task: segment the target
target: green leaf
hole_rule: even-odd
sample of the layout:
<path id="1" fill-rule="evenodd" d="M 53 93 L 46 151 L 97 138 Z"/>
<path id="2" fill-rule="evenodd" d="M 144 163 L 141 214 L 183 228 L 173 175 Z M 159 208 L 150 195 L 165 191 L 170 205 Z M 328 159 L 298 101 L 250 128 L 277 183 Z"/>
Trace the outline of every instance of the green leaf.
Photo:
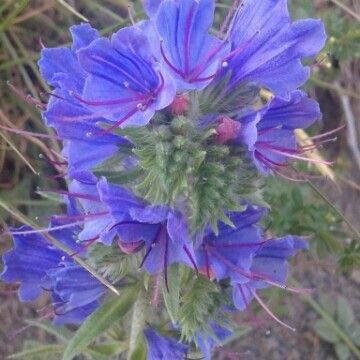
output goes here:
<path id="1" fill-rule="evenodd" d="M 66 343 L 70 340 L 73 335 L 73 333 L 64 327 L 56 327 L 52 325 L 50 321 L 42 321 L 30 320 L 26 320 L 27 324 L 32 326 L 37 327 L 56 337 L 61 341 L 64 343 Z"/>
<path id="2" fill-rule="evenodd" d="M 8 356 L 7 359 L 30 359 L 36 357 L 45 356 L 45 354 L 49 358 L 49 355 L 60 354 L 62 353 L 64 349 L 63 345 L 52 344 L 52 345 L 39 346 L 39 347 L 33 349 L 27 350 L 22 351 L 12 355 Z M 50 357 L 52 360 L 53 358 L 54 357 Z"/>
<path id="3" fill-rule="evenodd" d="M 316 321 L 314 328 L 315 332 L 324 340 L 330 343 L 335 343 L 339 342 L 339 339 L 337 335 L 329 326 L 327 322 L 321 319 L 321 320 Z"/>
<path id="4" fill-rule="evenodd" d="M 322 307 L 323 308 L 333 317 L 335 316 L 336 310 L 336 304 L 334 300 L 329 296 L 325 294 L 321 294 L 319 297 L 319 302 Z"/>
<path id="5" fill-rule="evenodd" d="M 358 324 L 353 324 L 349 333 L 349 335 L 353 342 L 359 347 L 360 347 L 360 325 Z"/>
<path id="6" fill-rule="evenodd" d="M 85 321 L 75 334 L 69 343 L 63 355 L 63 360 L 71 360 L 76 355 L 82 352 L 88 345 L 129 311 L 135 300 L 139 290 L 137 286 L 132 286 L 123 290 L 120 296 L 109 301 L 103 305 L 85 320 Z"/>
<path id="7" fill-rule="evenodd" d="M 345 330 L 347 329 L 354 323 L 355 317 L 353 310 L 350 304 L 344 297 L 340 296 L 339 295 L 337 302 L 337 312 L 336 310 L 337 318 L 338 322 L 343 329 Z"/>
<path id="8" fill-rule="evenodd" d="M 347 360 L 350 356 L 350 351 L 348 347 L 345 344 L 341 343 L 337 343 L 335 346 L 335 351 L 337 356 L 339 360 Z"/>
<path id="9" fill-rule="evenodd" d="M 115 356 L 127 350 L 128 346 L 126 342 L 114 341 L 113 342 L 97 344 L 90 347 L 89 348 L 89 352 L 97 356 L 107 359 L 111 356 Z"/>
<path id="10" fill-rule="evenodd" d="M 146 356 L 147 350 L 145 345 L 145 341 L 142 335 L 137 339 L 136 345 L 132 353 L 129 358 L 129 360 L 146 360 Z"/>
<path id="11" fill-rule="evenodd" d="M 163 284 L 162 289 L 164 301 L 167 310 L 171 320 L 173 324 L 177 323 L 178 319 L 179 306 L 180 302 L 180 278 L 179 269 L 178 265 L 172 265 L 168 270 L 168 276 L 169 292 L 166 288 L 165 284 Z"/>

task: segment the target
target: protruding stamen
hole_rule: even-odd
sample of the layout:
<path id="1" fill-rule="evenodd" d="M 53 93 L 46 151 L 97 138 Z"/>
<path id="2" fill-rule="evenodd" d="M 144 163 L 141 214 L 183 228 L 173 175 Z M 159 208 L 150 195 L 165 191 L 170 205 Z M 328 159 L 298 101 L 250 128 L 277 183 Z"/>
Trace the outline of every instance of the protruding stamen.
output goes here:
<path id="1" fill-rule="evenodd" d="M 261 299 L 257 294 L 256 291 L 247 286 L 248 290 L 249 290 L 260 305 L 266 312 L 268 315 L 281 325 L 292 331 L 296 332 L 296 329 L 290 326 L 279 319 L 267 306 Z"/>
<path id="2" fill-rule="evenodd" d="M 35 230 L 17 231 L 6 232 L 5 234 L 10 235 L 28 235 L 33 234 L 48 233 L 54 231 L 61 230 L 81 225 L 85 222 L 83 221 L 78 221 L 73 223 L 57 226 L 51 228 L 47 228 Z"/>
<path id="3" fill-rule="evenodd" d="M 45 104 L 38 100 L 32 97 L 31 95 L 25 94 L 20 90 L 18 89 L 8 80 L 6 83 L 15 94 L 22 100 L 34 106 L 43 110 L 46 108 L 46 104 Z"/>
<path id="4" fill-rule="evenodd" d="M 7 126 L 0 125 L 0 128 L 3 130 L 17 134 L 32 137 L 36 137 L 41 138 L 58 140 L 62 140 L 62 139 L 56 136 L 49 135 L 36 133 L 30 132 L 24 130 L 16 129 L 9 127 L 5 127 Z"/>
<path id="5" fill-rule="evenodd" d="M 186 246 L 188 245 L 184 245 L 183 248 L 185 252 L 193 266 L 197 273 L 199 273 L 199 271 L 196 263 L 188 247 Z"/>

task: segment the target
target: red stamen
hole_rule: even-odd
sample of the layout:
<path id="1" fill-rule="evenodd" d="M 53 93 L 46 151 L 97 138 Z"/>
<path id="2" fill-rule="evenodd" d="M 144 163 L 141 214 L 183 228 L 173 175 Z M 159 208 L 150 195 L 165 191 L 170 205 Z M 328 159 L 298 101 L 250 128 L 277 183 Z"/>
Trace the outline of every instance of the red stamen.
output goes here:
<path id="1" fill-rule="evenodd" d="M 0 125 L 0 128 L 6 131 L 8 131 L 17 134 L 27 136 L 43 138 L 47 139 L 62 140 L 62 139 L 56 136 L 49 135 L 36 133 L 30 132 L 24 130 L 16 129 L 9 127 L 5 127 L 7 126 Z"/>
<path id="2" fill-rule="evenodd" d="M 263 309 L 265 310 L 268 315 L 281 325 L 285 327 L 290 330 L 295 332 L 296 330 L 297 329 L 293 328 L 282 321 L 277 317 L 274 314 L 261 299 L 257 294 L 256 291 L 247 286 L 248 290 L 251 292 L 254 297 L 258 302 Z"/>
<path id="3" fill-rule="evenodd" d="M 93 106 L 106 106 L 126 104 L 128 103 L 135 102 L 143 101 L 146 97 L 145 95 L 139 96 L 135 96 L 130 98 L 122 99 L 114 99 L 110 100 L 98 101 L 92 100 L 94 101 L 86 100 L 84 99 L 74 93 L 70 94 L 77 100 L 82 103 L 86 105 Z"/>
<path id="4" fill-rule="evenodd" d="M 188 245 L 184 245 L 183 248 L 189 259 L 197 273 L 199 273 L 199 271 L 195 261 L 188 247 L 186 246 Z"/>
<path id="5" fill-rule="evenodd" d="M 160 44 L 160 48 L 161 54 L 166 64 L 176 73 L 183 78 L 185 77 L 185 74 L 181 71 L 176 68 L 167 57 L 164 50 L 163 45 L 163 40 L 161 40 Z"/>
<path id="6" fill-rule="evenodd" d="M 81 199 L 83 199 L 96 202 L 101 202 L 101 201 L 98 196 L 93 196 L 85 194 L 79 193 L 70 192 L 62 190 L 44 190 L 43 193 L 52 193 L 61 195 L 65 195 L 69 197 L 73 197 Z"/>
<path id="7" fill-rule="evenodd" d="M 46 104 L 45 104 L 38 100 L 34 98 L 30 95 L 25 94 L 20 90 L 15 87 L 10 81 L 7 81 L 7 84 L 14 93 L 22 100 L 34 106 L 43 110 L 46 108 Z"/>

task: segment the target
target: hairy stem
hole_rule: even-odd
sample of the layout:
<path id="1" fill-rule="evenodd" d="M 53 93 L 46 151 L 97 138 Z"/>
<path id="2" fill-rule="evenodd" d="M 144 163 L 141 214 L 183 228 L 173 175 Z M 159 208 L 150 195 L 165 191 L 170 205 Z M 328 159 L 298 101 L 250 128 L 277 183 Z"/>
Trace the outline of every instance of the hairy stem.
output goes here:
<path id="1" fill-rule="evenodd" d="M 147 300 L 146 294 L 143 288 L 139 292 L 136 302 L 135 301 L 132 317 L 130 336 L 129 343 L 129 349 L 127 358 L 128 360 L 132 359 L 132 357 L 137 347 L 139 339 L 145 326 L 146 315 L 147 305 L 148 305 Z"/>

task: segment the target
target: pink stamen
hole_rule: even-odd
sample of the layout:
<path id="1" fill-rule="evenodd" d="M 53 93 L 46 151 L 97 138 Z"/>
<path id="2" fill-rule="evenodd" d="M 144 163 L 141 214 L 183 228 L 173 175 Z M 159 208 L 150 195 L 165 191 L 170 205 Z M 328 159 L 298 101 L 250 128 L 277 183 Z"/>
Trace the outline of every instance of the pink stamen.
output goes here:
<path id="1" fill-rule="evenodd" d="M 185 38 L 183 46 L 184 56 L 184 73 L 187 74 L 189 73 L 189 68 L 190 48 L 190 35 L 191 31 L 192 21 L 194 10 L 194 4 L 193 4 L 190 9 L 186 19 L 185 26 Z"/>
<path id="2" fill-rule="evenodd" d="M 56 220 L 73 221 L 85 219 L 93 219 L 100 218 L 104 216 L 109 214 L 109 211 L 104 212 L 94 213 L 78 215 L 70 216 L 56 216 L 52 217 L 56 219 Z"/>
<path id="3" fill-rule="evenodd" d="M 189 80 L 190 83 L 201 82 L 203 82 L 211 80 L 215 78 L 219 72 L 220 71 L 216 71 L 214 74 L 207 77 L 200 78 L 200 77 Z"/>
<path id="4" fill-rule="evenodd" d="M 227 55 L 224 59 L 224 61 L 226 61 L 230 60 L 237 55 L 247 48 L 247 47 L 254 39 L 260 32 L 260 30 L 257 30 L 254 35 L 253 35 L 246 41 L 242 44 L 240 45 L 234 50 Z"/>
<path id="5" fill-rule="evenodd" d="M 158 305 L 159 301 L 159 292 L 160 288 L 161 274 L 157 274 L 153 288 L 153 295 L 151 301 L 151 305 L 155 307 L 155 309 Z"/>
<path id="6" fill-rule="evenodd" d="M 220 34 L 225 34 L 225 32 L 227 32 L 228 25 L 230 24 L 231 19 L 239 6 L 240 0 L 234 0 L 232 5 L 228 12 L 228 13 L 220 29 Z"/>
<path id="7" fill-rule="evenodd" d="M 266 243 L 268 240 L 265 241 L 257 243 L 251 243 L 233 244 L 215 244 L 217 245 L 211 244 L 207 244 L 206 247 L 217 249 L 218 248 L 238 248 L 255 247 L 259 247 Z"/>
<path id="8" fill-rule="evenodd" d="M 304 161 L 311 163 L 317 163 L 329 165 L 333 165 L 335 163 L 333 162 L 325 161 L 321 160 L 313 159 L 298 155 L 296 154 L 300 152 L 298 150 L 288 149 L 270 145 L 269 143 L 261 142 L 257 142 L 256 145 L 257 147 L 266 149 L 278 154 L 281 155 L 299 160 Z"/>
<path id="9" fill-rule="evenodd" d="M 249 290 L 260 305 L 265 311 L 268 315 L 281 325 L 290 330 L 295 332 L 296 330 L 296 329 L 290 326 L 279 319 L 267 306 L 261 299 L 254 290 L 247 286 L 248 290 Z"/>
<path id="10" fill-rule="evenodd" d="M 160 226 L 159 229 L 156 234 L 153 241 L 152 242 L 143 259 L 139 267 L 140 268 L 142 268 L 145 262 L 150 254 L 150 253 L 152 249 L 156 244 L 159 240 L 160 235 L 162 230 L 162 226 Z"/>
<path id="11" fill-rule="evenodd" d="M 49 164 L 56 168 L 58 166 L 64 166 L 68 164 L 66 161 L 64 161 L 62 162 L 50 159 L 49 157 L 43 154 L 39 154 L 39 158 L 44 160 Z"/>
<path id="12" fill-rule="evenodd" d="M 339 132 L 347 127 L 347 126 L 345 123 L 337 128 L 322 134 L 315 136 L 311 137 L 311 140 L 317 140 L 322 138 Z"/>
<path id="13" fill-rule="evenodd" d="M 45 109 L 47 105 L 38 100 L 34 98 L 30 95 L 25 94 L 20 90 L 15 87 L 10 81 L 7 81 L 7 84 L 14 93 L 22 100 L 36 107 L 41 109 Z"/>
<path id="14" fill-rule="evenodd" d="M 188 77 L 190 82 L 196 82 L 199 77 L 204 71 L 206 66 L 209 62 L 211 60 L 218 54 L 225 45 L 227 45 L 227 41 L 223 41 L 220 45 L 216 47 L 207 54 L 204 60 L 199 63 L 191 72 Z M 203 79 L 214 78 L 219 72 L 219 70 L 215 72 L 215 74 L 207 78 L 203 78 Z"/>
<path id="15" fill-rule="evenodd" d="M 169 292 L 168 274 L 168 245 L 168 236 L 165 232 L 164 237 L 165 235 L 165 241 L 164 258 L 164 277 L 165 281 L 166 289 L 169 294 L 170 290 Z"/>
<path id="16" fill-rule="evenodd" d="M 199 273 L 199 271 L 195 261 L 188 247 L 186 246 L 188 245 L 184 245 L 183 248 L 185 252 L 193 266 L 196 272 Z"/>
<path id="17" fill-rule="evenodd" d="M 82 103 L 86 105 L 93 106 L 104 106 L 109 105 L 107 106 L 116 105 L 127 104 L 127 103 L 143 101 L 146 97 L 145 95 L 139 96 L 135 96 L 130 98 L 122 99 L 118 99 L 99 101 L 94 101 L 86 100 L 82 98 L 74 93 L 70 94 L 77 100 Z"/>
<path id="18" fill-rule="evenodd" d="M 113 130 L 119 127 L 130 118 L 138 111 L 138 109 L 137 107 L 133 109 L 121 119 L 114 124 L 108 128 L 105 128 L 107 129 L 95 133 L 94 135 L 97 136 L 102 136 L 107 134 Z"/>
<path id="19" fill-rule="evenodd" d="M 27 235 L 34 234 L 47 233 L 53 231 L 61 230 L 73 227 L 80 225 L 84 223 L 84 221 L 78 221 L 73 223 L 57 226 L 50 228 L 34 230 L 21 231 L 17 231 L 7 232 L 3 234 L 10 235 Z"/>
<path id="20" fill-rule="evenodd" d="M 93 244 L 99 239 L 99 235 L 98 235 L 93 238 L 86 240 L 82 241 L 83 243 L 87 243 L 86 244 L 82 246 L 79 250 L 69 255 L 71 258 L 76 256 L 80 254 L 85 250 L 91 246 Z"/>
<path id="21" fill-rule="evenodd" d="M 238 288 L 240 292 L 241 296 L 246 308 L 250 305 L 249 304 L 244 293 L 244 292 L 243 288 L 241 284 L 238 284 Z"/>
<path id="22" fill-rule="evenodd" d="M 43 138 L 47 139 L 62 140 L 62 139 L 56 136 L 49 135 L 36 133 L 30 132 L 24 130 L 16 129 L 9 127 L 5 127 L 7 126 L 0 125 L 0 128 L 6 131 L 8 131 L 17 134 L 27 136 Z"/>
<path id="23" fill-rule="evenodd" d="M 166 64 L 176 73 L 183 78 L 185 77 L 185 74 L 181 71 L 176 68 L 167 57 L 164 50 L 163 45 L 163 40 L 161 40 L 160 45 L 160 50 L 163 58 Z"/>
<path id="24" fill-rule="evenodd" d="M 141 88 L 145 93 L 149 93 L 149 89 L 142 83 L 128 72 L 126 71 L 122 68 L 111 62 L 110 62 L 103 58 L 98 56 L 91 56 L 91 59 L 98 63 L 109 67 L 117 71 L 129 80 Z"/>
<path id="25" fill-rule="evenodd" d="M 205 245 L 203 245 L 203 250 L 205 254 L 205 259 L 206 269 L 206 273 L 209 280 L 211 280 L 210 272 L 209 257 L 208 253 L 206 249 Z"/>
<path id="26" fill-rule="evenodd" d="M 52 193 L 61 195 L 65 195 L 69 197 L 73 197 L 81 199 L 83 199 L 96 202 L 100 202 L 102 201 L 98 198 L 100 197 L 84 194 L 80 193 L 70 192 L 62 190 L 44 190 L 43 193 Z"/>

